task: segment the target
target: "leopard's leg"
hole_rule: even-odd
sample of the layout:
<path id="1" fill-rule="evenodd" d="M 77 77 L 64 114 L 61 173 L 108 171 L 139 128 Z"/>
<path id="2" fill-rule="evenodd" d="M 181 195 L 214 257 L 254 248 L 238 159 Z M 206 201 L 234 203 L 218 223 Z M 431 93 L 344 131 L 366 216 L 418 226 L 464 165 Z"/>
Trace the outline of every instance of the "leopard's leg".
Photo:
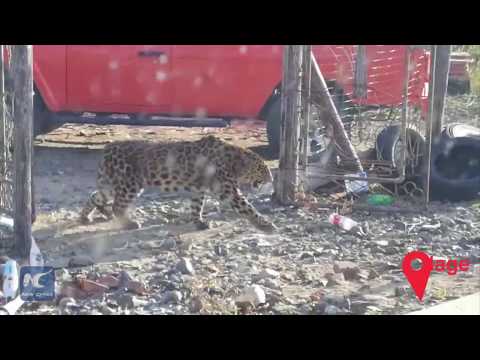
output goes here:
<path id="1" fill-rule="evenodd" d="M 119 186 L 115 187 L 114 192 L 114 199 L 112 209 L 114 215 L 120 222 L 125 229 L 136 229 L 140 228 L 140 224 L 136 221 L 131 219 L 128 213 L 129 208 L 137 197 L 140 196 L 143 190 L 142 186 L 138 183 L 133 182 L 123 186 Z"/>
<path id="2" fill-rule="evenodd" d="M 256 228 L 265 232 L 273 232 L 278 228 L 267 218 L 258 212 L 255 208 L 246 198 L 239 189 L 237 185 L 234 181 L 226 181 L 221 187 L 220 200 L 227 200 L 235 211 L 242 216 L 248 219 Z"/>
<path id="3" fill-rule="evenodd" d="M 82 210 L 80 214 L 80 222 L 85 224 L 90 222 L 90 216 L 94 211 L 96 209 L 102 214 L 107 217 L 108 220 L 112 219 L 111 205 L 109 209 L 109 200 L 110 196 L 109 192 L 102 190 L 96 190 L 91 193 L 87 202 Z"/>
<path id="4" fill-rule="evenodd" d="M 204 230 L 210 228 L 209 222 L 204 220 L 202 214 L 203 208 L 205 204 L 205 195 L 202 191 L 201 193 L 193 193 L 191 200 L 191 216 L 194 223 L 198 230 Z"/>
<path id="5" fill-rule="evenodd" d="M 95 208 L 109 220 L 113 218 L 113 213 L 111 209 L 111 203 L 113 199 L 113 193 L 110 181 L 110 177 L 108 177 L 104 161 L 106 161 L 103 158 L 97 171 L 97 181 L 96 179 L 97 190 L 91 193 L 87 202 L 82 210 L 80 214 L 80 222 L 85 224 L 90 222 L 90 215 L 94 212 Z"/>

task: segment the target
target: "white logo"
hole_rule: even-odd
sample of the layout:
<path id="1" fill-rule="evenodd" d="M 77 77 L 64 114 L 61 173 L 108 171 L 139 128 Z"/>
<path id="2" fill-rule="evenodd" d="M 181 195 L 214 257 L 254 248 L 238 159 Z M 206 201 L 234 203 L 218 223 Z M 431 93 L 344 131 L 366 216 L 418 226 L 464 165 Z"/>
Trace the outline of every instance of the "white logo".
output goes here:
<path id="1" fill-rule="evenodd" d="M 33 288 L 38 289 L 45 287 L 39 283 L 40 279 L 44 276 L 52 272 L 53 270 L 52 268 L 49 272 L 39 273 L 32 276 L 30 273 L 25 274 L 24 278 L 23 279 L 23 286 L 26 287 L 30 284 Z"/>

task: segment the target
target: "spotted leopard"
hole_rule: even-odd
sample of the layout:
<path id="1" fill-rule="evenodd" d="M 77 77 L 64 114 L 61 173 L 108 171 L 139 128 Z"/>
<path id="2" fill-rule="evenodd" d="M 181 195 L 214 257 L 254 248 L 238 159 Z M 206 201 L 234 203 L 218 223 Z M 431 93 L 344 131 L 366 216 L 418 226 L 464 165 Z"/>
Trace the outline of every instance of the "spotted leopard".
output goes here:
<path id="1" fill-rule="evenodd" d="M 236 212 L 250 221 L 254 226 L 263 231 L 270 232 L 276 229 L 275 225 L 257 211 L 241 192 L 240 186 L 245 184 L 257 188 L 272 181 L 272 175 L 267 165 L 261 157 L 252 151 L 228 143 L 211 135 L 197 141 L 164 143 L 140 141 L 124 141 L 111 143 L 105 147 L 103 156 L 98 167 L 97 188 L 90 196 L 80 215 L 81 223 L 89 223 L 92 212 L 96 209 L 108 219 L 118 218 L 126 229 L 140 228 L 139 224 L 128 216 L 128 210 L 136 198 L 140 196 L 145 188 L 154 187 L 165 193 L 183 191 L 191 194 L 191 216 L 198 229 L 206 229 L 210 224 L 203 219 L 202 213 L 207 194 L 215 196 L 222 201 L 228 201 Z"/>

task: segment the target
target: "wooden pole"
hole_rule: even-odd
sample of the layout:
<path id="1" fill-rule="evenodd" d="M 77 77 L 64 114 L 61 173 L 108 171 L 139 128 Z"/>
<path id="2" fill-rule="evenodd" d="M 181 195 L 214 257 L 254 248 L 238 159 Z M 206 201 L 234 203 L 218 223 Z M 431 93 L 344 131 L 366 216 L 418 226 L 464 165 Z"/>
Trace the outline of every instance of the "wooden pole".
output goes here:
<path id="1" fill-rule="evenodd" d="M 450 67 L 450 59 L 451 45 L 433 45 L 431 48 L 429 94 L 429 111 L 427 125 L 427 171 L 424 179 L 425 197 L 425 204 L 427 207 L 430 199 L 431 152 L 433 147 L 440 139 L 443 123 L 444 109 L 447 91 L 448 81 L 448 75 Z"/>
<path id="2" fill-rule="evenodd" d="M 450 59 L 451 45 L 437 45 L 436 48 L 435 64 L 433 72 L 434 74 L 433 94 L 432 123 L 432 140 L 434 144 L 437 142 L 442 130 L 444 110 L 448 84 L 448 77 L 450 66 Z"/>
<path id="3" fill-rule="evenodd" d="M 309 135 L 311 104 L 310 98 L 311 92 L 311 57 L 310 57 L 312 45 L 304 45 L 302 51 L 302 66 L 301 70 L 302 76 L 302 98 L 301 96 L 302 103 L 301 126 L 301 138 L 302 142 L 301 144 L 300 167 L 302 168 L 304 179 L 308 180 L 308 156 L 310 144 Z"/>
<path id="4" fill-rule="evenodd" d="M 300 127 L 302 78 L 301 77 L 302 52 L 302 46 L 294 45 L 284 45 L 283 66 L 283 72 L 281 96 L 281 111 L 280 144 L 279 173 L 275 182 L 275 196 L 280 203 L 285 205 L 294 203 L 298 184 L 298 170 Z"/>
<path id="5" fill-rule="evenodd" d="M 367 96 L 368 67 L 367 65 L 366 45 L 357 45 L 357 52 L 355 64 L 355 69 L 354 92 L 354 97 L 358 99 L 365 99 Z"/>
<path id="6" fill-rule="evenodd" d="M 5 120 L 6 122 L 5 113 L 5 97 L 4 74 L 4 63 L 3 61 L 4 45 L 0 45 L 0 54 L 3 54 L 0 57 L 0 178 L 2 182 L 5 175 L 6 165 L 7 147 L 5 127 Z M 0 183 L 0 189 L 2 186 Z"/>
<path id="7" fill-rule="evenodd" d="M 354 148 L 349 139 L 329 91 L 322 73 L 313 53 L 311 53 L 312 68 L 311 85 L 312 90 L 311 95 L 312 101 L 319 105 L 322 115 L 321 114 L 323 120 L 332 126 L 334 133 L 334 138 L 336 142 L 340 157 L 346 164 L 351 165 L 351 170 L 357 172 L 363 172 L 363 168 Z"/>
<path id="8" fill-rule="evenodd" d="M 33 80 L 32 45 L 12 45 L 11 69 L 14 80 L 14 130 L 15 186 L 15 208 L 14 227 L 16 250 L 21 257 L 26 258 L 30 254 L 31 240 L 32 208 L 32 196 L 31 189 L 32 170 L 33 104 Z"/>

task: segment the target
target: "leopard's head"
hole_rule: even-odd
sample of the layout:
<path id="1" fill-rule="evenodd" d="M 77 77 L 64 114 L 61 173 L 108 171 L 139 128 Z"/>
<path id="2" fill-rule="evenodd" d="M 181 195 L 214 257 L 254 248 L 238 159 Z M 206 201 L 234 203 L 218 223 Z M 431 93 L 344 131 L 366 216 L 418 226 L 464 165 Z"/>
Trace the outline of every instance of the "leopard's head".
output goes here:
<path id="1" fill-rule="evenodd" d="M 240 157 L 237 157 L 234 161 L 240 160 L 237 164 L 233 164 L 236 168 L 238 176 L 238 180 L 241 184 L 250 185 L 254 188 L 258 189 L 264 185 L 273 182 L 272 174 L 268 166 L 262 158 L 257 154 L 252 151 L 248 150 L 243 150 Z"/>

